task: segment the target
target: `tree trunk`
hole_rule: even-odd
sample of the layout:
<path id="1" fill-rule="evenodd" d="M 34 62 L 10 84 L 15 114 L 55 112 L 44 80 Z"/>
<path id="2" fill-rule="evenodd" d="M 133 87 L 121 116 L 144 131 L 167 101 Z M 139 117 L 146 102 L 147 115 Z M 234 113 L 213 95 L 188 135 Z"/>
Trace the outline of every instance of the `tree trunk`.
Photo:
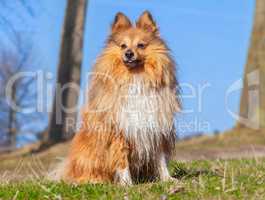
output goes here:
<path id="1" fill-rule="evenodd" d="M 9 107 L 8 116 L 8 130 L 9 142 L 11 147 L 14 148 L 16 147 L 16 129 L 15 125 L 16 115 L 16 111 L 12 105 L 12 103 L 15 103 L 16 105 L 16 94 L 17 92 L 16 87 L 17 89 L 16 84 L 14 84 L 11 89 L 13 91 L 9 91 L 11 92 L 11 100 L 10 98 L 11 103 Z"/>
<path id="2" fill-rule="evenodd" d="M 241 126 L 258 129 L 265 129 L 265 0 L 256 0 L 256 10 L 252 35 L 248 58 L 244 74 L 244 84 L 241 98 L 240 109 L 240 114 L 239 125 Z"/>
<path id="3" fill-rule="evenodd" d="M 55 89 L 55 94 L 53 104 L 52 112 L 50 116 L 49 128 L 46 140 L 50 143 L 56 143 L 69 138 L 72 136 L 75 130 L 77 118 L 77 110 L 76 108 L 78 103 L 80 82 L 81 68 L 83 56 L 83 48 L 84 30 L 86 14 L 87 4 L 87 0 L 68 0 L 67 5 L 63 28 L 62 39 L 61 44 L 60 57 L 57 74 L 57 83 Z"/>

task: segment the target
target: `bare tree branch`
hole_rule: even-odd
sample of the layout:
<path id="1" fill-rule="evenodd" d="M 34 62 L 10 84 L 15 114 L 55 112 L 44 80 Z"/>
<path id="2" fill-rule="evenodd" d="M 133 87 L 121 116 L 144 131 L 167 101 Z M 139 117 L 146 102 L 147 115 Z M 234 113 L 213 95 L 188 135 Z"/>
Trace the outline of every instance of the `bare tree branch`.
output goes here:
<path id="1" fill-rule="evenodd" d="M 15 108 L 8 104 L 5 91 L 10 79 L 18 73 L 23 72 L 28 69 L 34 68 L 34 60 L 32 54 L 32 46 L 30 40 L 26 40 L 20 33 L 15 33 L 12 40 L 14 48 L 4 47 L 0 49 L 0 83 L 1 81 L 0 90 L 0 110 L 2 111 L 0 114 L 1 121 L 0 132 L 8 134 L 11 139 L 12 146 L 14 144 L 16 135 L 20 133 L 25 131 L 29 132 L 40 131 L 36 126 L 34 129 L 34 123 L 43 120 L 42 114 L 35 112 L 31 114 L 23 114 L 22 110 L 36 104 L 37 99 L 36 96 L 37 92 L 34 86 L 36 79 L 33 77 L 24 77 L 19 79 L 14 82 L 11 88 L 9 88 L 9 92 L 11 95 L 11 99 L 8 99 L 17 105 L 19 109 Z M 27 130 L 29 126 L 31 126 L 31 130 Z"/>

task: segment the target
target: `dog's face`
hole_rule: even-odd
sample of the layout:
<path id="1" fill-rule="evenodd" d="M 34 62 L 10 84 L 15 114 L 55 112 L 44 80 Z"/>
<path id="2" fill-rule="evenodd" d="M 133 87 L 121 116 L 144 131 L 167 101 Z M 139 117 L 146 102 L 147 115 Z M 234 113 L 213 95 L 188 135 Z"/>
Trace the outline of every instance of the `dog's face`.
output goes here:
<path id="1" fill-rule="evenodd" d="M 122 13 L 117 14 L 112 25 L 111 32 L 109 36 L 105 47 L 102 53 L 98 58 L 94 70 L 101 74 L 106 74 L 120 84 L 129 83 L 137 77 L 144 81 L 146 85 L 151 85 L 154 87 L 159 87 L 163 85 L 173 85 L 175 82 L 175 65 L 173 60 L 171 59 L 170 52 L 167 46 L 160 37 L 158 28 L 150 13 L 146 11 L 140 16 L 135 25 L 133 25 L 129 19 Z M 109 80 L 104 78 L 103 82 Z"/>
<path id="2" fill-rule="evenodd" d="M 121 13 L 117 14 L 114 21 L 112 25 L 112 32 L 109 41 L 109 43 L 115 47 L 117 54 L 121 61 L 128 70 L 132 71 L 139 68 L 143 67 L 148 60 L 148 56 L 152 55 L 152 50 L 158 49 L 162 46 L 163 48 L 163 43 L 159 37 L 158 29 L 150 13 L 146 11 L 141 15 L 139 19 L 136 23 L 136 26 L 133 26 L 129 19 L 125 15 Z"/>
<path id="3" fill-rule="evenodd" d="M 124 63 L 128 68 L 128 69 L 132 69 L 143 65 L 145 58 L 145 50 L 149 43 L 148 39 L 142 31 L 137 30 L 139 31 L 134 30 L 130 30 L 125 32 L 117 37 L 117 42 L 120 47 L 121 58 Z"/>

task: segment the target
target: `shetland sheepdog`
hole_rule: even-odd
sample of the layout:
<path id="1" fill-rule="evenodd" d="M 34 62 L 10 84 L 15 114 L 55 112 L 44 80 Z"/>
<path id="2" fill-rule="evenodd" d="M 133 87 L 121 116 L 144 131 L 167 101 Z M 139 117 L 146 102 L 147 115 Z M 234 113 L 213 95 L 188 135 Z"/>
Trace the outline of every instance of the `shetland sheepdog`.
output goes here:
<path id="1" fill-rule="evenodd" d="M 174 62 L 170 55 L 169 49 L 160 36 L 158 28 L 150 13 L 146 10 L 139 18 L 135 25 L 122 13 L 117 13 L 111 28 L 111 33 L 108 38 L 104 50 L 98 58 L 93 68 L 87 95 L 87 99 L 82 112 L 82 126 L 74 138 L 67 158 L 64 167 L 61 172 L 61 178 L 67 182 L 78 183 L 118 183 L 124 185 L 129 185 L 140 180 L 154 180 L 169 181 L 173 179 L 170 175 L 167 167 L 168 161 L 173 151 L 176 140 L 176 135 L 174 127 L 174 116 L 180 109 L 180 102 Z"/>

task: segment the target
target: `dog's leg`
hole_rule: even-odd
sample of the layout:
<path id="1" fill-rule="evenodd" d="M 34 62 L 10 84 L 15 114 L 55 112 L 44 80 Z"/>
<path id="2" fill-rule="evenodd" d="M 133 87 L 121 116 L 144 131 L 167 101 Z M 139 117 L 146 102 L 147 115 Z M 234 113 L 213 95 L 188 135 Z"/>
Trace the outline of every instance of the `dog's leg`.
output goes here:
<path id="1" fill-rule="evenodd" d="M 167 165 L 167 162 L 166 157 L 164 152 L 162 152 L 159 154 L 158 161 L 158 169 L 159 177 L 161 181 L 175 181 L 176 179 L 170 176 Z"/>
<path id="2" fill-rule="evenodd" d="M 117 183 L 121 184 L 122 185 L 132 185 L 132 181 L 130 172 L 129 167 L 127 167 L 123 169 L 118 169 L 116 172 L 115 178 Z"/>

